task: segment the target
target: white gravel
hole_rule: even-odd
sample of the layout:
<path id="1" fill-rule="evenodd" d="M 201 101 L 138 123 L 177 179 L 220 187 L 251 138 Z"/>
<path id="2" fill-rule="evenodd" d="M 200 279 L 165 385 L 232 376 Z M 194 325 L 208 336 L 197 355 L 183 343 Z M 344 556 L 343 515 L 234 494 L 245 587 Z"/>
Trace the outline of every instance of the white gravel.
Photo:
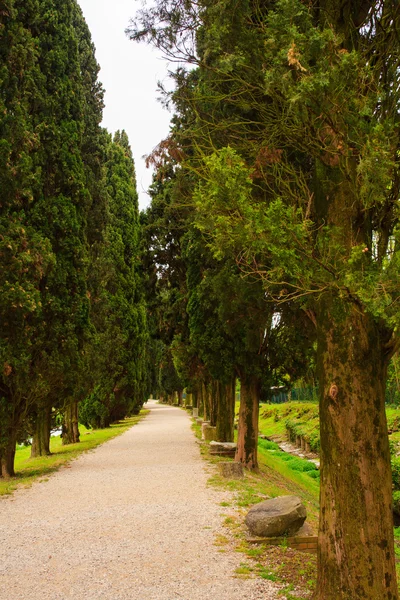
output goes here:
<path id="1" fill-rule="evenodd" d="M 81 598 L 88 600 L 274 600 L 278 597 L 275 585 L 267 580 L 242 580 L 234 577 L 234 570 L 243 559 L 242 555 L 232 552 L 221 553 L 214 544 L 215 534 L 221 531 L 223 508 L 219 505 L 225 494 L 207 487 L 207 467 L 201 458 L 187 415 L 181 410 L 150 402 L 151 413 L 147 418 L 121 436 L 84 455 L 43 482 L 15 493 L 13 497 L 0 500 L 0 600 L 63 600 Z"/>

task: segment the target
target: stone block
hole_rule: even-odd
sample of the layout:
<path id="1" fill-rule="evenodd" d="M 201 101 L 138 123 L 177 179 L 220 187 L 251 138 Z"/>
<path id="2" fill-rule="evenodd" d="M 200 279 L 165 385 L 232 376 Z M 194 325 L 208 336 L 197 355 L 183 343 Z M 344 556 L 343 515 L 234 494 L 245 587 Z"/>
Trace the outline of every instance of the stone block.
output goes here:
<path id="1" fill-rule="evenodd" d="M 224 478 L 235 479 L 240 479 L 244 477 L 244 473 L 243 464 L 238 462 L 234 462 L 230 461 L 231 462 L 222 462 L 218 463 L 218 469 L 220 473 Z"/>
<path id="2" fill-rule="evenodd" d="M 208 424 L 203 423 L 202 428 L 202 429 L 204 436 L 204 440 L 210 442 L 215 439 L 216 435 L 216 427 L 214 427 Z"/>
<path id="3" fill-rule="evenodd" d="M 233 458 L 235 455 L 237 447 L 237 443 L 223 442 L 219 442 L 212 440 L 210 443 L 210 454 L 214 455 L 225 456 Z"/>
<path id="4" fill-rule="evenodd" d="M 205 427 L 210 425 L 210 422 L 208 421 L 204 421 L 204 419 L 201 425 L 202 429 L 202 439 L 205 440 L 204 429 Z"/>

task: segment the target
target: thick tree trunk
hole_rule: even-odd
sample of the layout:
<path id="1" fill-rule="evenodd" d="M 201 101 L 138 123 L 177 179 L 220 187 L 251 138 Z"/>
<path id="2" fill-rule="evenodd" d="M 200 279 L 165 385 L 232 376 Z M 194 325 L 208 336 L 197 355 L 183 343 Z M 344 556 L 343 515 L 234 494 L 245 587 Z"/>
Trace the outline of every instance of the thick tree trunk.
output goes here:
<path id="1" fill-rule="evenodd" d="M 47 406 L 38 408 L 35 424 L 35 430 L 33 436 L 31 451 L 31 458 L 39 456 L 46 456 L 51 454 L 50 449 L 51 418 L 51 406 Z"/>
<path id="2" fill-rule="evenodd" d="M 67 407 L 64 413 L 64 420 L 62 430 L 62 441 L 63 445 L 78 443 L 80 440 L 80 436 L 78 424 L 78 403 L 74 402 Z"/>
<path id="3" fill-rule="evenodd" d="M 235 401 L 235 378 L 234 378 L 227 384 L 217 383 L 218 394 L 217 395 L 218 400 L 217 405 L 216 436 L 216 441 L 230 442 L 234 442 L 234 423 Z"/>
<path id="4" fill-rule="evenodd" d="M 258 441 L 259 396 L 260 392 L 260 386 L 258 377 L 250 376 L 243 374 L 240 379 L 241 383 L 240 406 L 239 415 L 238 434 L 237 449 L 234 461 L 243 463 L 245 467 L 251 470 L 258 469 L 257 453 Z"/>
<path id="5" fill-rule="evenodd" d="M 16 441 L 17 435 L 16 430 L 9 430 L 6 443 L 5 443 L 0 450 L 0 472 L 2 477 L 7 479 L 15 476 L 15 470 L 14 465 L 16 449 Z"/>
<path id="6" fill-rule="evenodd" d="M 357 306 L 326 298 L 318 320 L 318 348 L 320 383 L 321 461 L 321 481 L 317 600 L 394 600 L 398 598 L 394 552 L 392 506 L 392 488 L 389 447 L 385 409 L 386 362 L 379 330 L 371 318 Z"/>

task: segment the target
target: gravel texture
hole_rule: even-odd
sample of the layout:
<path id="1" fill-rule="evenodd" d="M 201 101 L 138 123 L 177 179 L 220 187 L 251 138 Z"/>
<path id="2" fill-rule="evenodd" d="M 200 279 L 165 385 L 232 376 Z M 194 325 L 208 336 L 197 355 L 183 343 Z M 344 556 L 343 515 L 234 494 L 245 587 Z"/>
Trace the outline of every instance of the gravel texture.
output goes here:
<path id="1" fill-rule="evenodd" d="M 277 586 L 267 580 L 253 579 L 242 580 L 234 577 L 234 571 L 244 557 L 231 551 L 221 553 L 214 544 L 215 534 L 220 533 L 223 509 L 219 504 L 227 495 L 207 487 L 209 467 L 202 460 L 190 426 L 190 419 L 182 410 L 149 402 L 150 415 L 127 432 L 79 458 L 43 482 L 16 492 L 14 496 L 0 501 L 0 600 L 63 600 L 81 598 L 88 600 L 276 600 Z"/>

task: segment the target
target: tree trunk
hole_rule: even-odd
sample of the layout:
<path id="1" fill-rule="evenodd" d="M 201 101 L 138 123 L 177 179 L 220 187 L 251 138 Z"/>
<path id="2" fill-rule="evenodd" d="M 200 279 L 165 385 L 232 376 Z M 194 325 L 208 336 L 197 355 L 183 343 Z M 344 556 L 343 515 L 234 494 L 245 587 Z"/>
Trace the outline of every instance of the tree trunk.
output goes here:
<path id="1" fill-rule="evenodd" d="M 194 395 L 190 392 L 188 393 L 187 391 L 186 396 L 185 406 L 192 406 L 193 396 Z"/>
<path id="2" fill-rule="evenodd" d="M 243 463 L 246 468 L 252 470 L 258 470 L 258 464 L 257 458 L 258 436 L 259 400 L 260 387 L 259 380 L 256 376 L 248 376 L 245 373 L 240 379 L 241 383 L 240 406 L 239 415 L 238 434 L 237 449 L 234 461 Z"/>
<path id="3" fill-rule="evenodd" d="M 222 384 L 221 382 L 217 382 L 217 388 L 218 392 L 217 396 L 218 400 L 217 405 L 216 436 L 216 441 L 229 442 L 234 442 L 234 423 L 235 401 L 235 378 L 234 378 L 227 384 Z"/>
<path id="4" fill-rule="evenodd" d="M 17 435 L 16 430 L 9 430 L 6 443 L 3 446 L 0 451 L 0 464 L 1 468 L 0 471 L 2 477 L 7 479 L 15 476 L 15 472 L 14 465 L 16 449 L 16 439 Z"/>
<path id="5" fill-rule="evenodd" d="M 204 382 L 202 382 L 200 387 L 199 396 L 199 413 L 203 418 L 204 422 L 208 420 L 207 404 L 206 386 Z"/>
<path id="6" fill-rule="evenodd" d="M 178 404 L 179 406 L 183 406 L 183 390 L 181 389 L 177 391 Z"/>
<path id="7" fill-rule="evenodd" d="M 64 420 L 62 430 L 62 444 L 65 445 L 77 443 L 80 441 L 80 436 L 78 424 L 78 402 L 74 402 L 65 409 L 64 415 Z"/>
<path id="8" fill-rule="evenodd" d="M 50 449 L 51 418 L 51 406 L 38 407 L 35 423 L 35 430 L 33 436 L 31 451 L 31 458 L 39 456 L 47 456 L 51 454 Z"/>
<path id="9" fill-rule="evenodd" d="M 219 384 L 216 380 L 212 379 L 210 383 L 206 387 L 206 393 L 205 402 L 207 405 L 207 410 L 208 420 L 211 426 L 216 426 L 217 422 L 217 409 L 219 393 Z"/>
<path id="10" fill-rule="evenodd" d="M 382 350 L 382 335 L 374 321 L 357 306 L 327 298 L 318 318 L 318 354 L 319 360 L 321 443 L 321 478 L 317 600 L 394 600 L 398 598 L 396 579 L 393 533 L 391 468 L 385 408 L 386 359 Z"/>
<path id="11" fill-rule="evenodd" d="M 198 393 L 198 388 L 196 387 L 193 391 L 192 396 L 193 408 L 199 408 Z"/>

